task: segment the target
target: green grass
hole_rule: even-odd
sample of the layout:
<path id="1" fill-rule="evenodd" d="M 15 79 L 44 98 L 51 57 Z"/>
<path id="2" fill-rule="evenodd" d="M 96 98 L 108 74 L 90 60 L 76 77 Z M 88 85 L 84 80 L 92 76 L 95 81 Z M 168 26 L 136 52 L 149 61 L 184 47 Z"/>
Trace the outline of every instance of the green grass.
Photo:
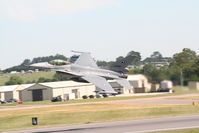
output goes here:
<path id="1" fill-rule="evenodd" d="M 143 118 L 149 118 L 167 116 L 172 116 L 192 114 L 199 114 L 199 107 L 197 106 L 185 105 L 181 106 L 167 105 L 162 106 L 158 105 L 126 105 L 120 104 L 122 105 L 112 104 L 93 104 L 89 105 L 84 105 L 66 106 L 62 106 L 58 108 L 56 107 L 51 107 L 36 109 L 12 110 L 14 111 L 0 111 L 0 131 L 14 130 L 19 129 L 24 129 L 36 127 L 56 126 L 61 125 L 82 124 L 98 122 L 125 120 Z M 39 121 L 39 126 L 31 126 L 31 117 L 38 117 Z"/>
<path id="2" fill-rule="evenodd" d="M 174 95 L 185 94 L 195 93 L 199 93 L 199 90 L 192 90 L 194 89 L 191 90 L 187 88 L 189 87 L 185 86 L 184 87 L 178 86 L 174 86 L 172 89 L 176 92 L 172 94 Z"/>
<path id="3" fill-rule="evenodd" d="M 16 74 L 6 74 L 0 75 L 0 86 L 6 85 L 4 84 L 9 80 L 11 76 L 19 76 L 24 82 L 25 83 L 29 82 L 38 81 L 39 78 L 42 77 L 50 79 L 52 79 L 54 74 L 56 73 L 54 72 L 37 72 L 33 73 L 28 73 L 20 74 L 22 73 Z"/>
<path id="4" fill-rule="evenodd" d="M 169 131 L 155 132 L 153 133 L 199 133 L 199 129 L 186 129 L 184 130 L 179 130 Z"/>

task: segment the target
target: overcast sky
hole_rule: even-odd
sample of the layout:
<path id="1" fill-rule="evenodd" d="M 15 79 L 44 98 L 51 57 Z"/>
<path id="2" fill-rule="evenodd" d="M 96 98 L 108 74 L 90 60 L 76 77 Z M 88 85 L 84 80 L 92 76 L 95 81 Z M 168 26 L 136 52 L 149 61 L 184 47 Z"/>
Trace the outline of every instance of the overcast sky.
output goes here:
<path id="1" fill-rule="evenodd" d="M 128 52 L 132 50 L 140 52 L 143 58 L 151 55 L 155 51 L 160 51 L 165 56 L 171 56 L 175 53 L 179 52 L 184 48 L 190 48 L 199 54 L 199 0 L 0 0 L 0 68 L 4 69 L 11 66 L 20 64 L 26 58 L 32 59 L 33 57 L 55 55 L 56 53 L 63 54 L 68 57 L 72 55 L 71 50 L 91 52 L 92 56 L 97 60 L 104 60 L 108 61 L 113 60 L 120 55 L 125 56 Z"/>

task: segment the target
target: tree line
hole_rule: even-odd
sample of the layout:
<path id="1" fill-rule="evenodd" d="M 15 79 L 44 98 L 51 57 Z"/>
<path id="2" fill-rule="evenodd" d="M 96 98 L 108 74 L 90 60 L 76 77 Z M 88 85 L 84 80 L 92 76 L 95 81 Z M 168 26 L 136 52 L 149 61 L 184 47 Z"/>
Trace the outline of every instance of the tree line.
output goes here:
<path id="1" fill-rule="evenodd" d="M 23 80 L 20 76 L 15 75 L 10 77 L 10 78 L 6 83 L 5 81 L 5 85 L 16 85 L 20 84 L 18 85 L 23 84 L 38 83 L 52 82 L 61 81 L 65 81 L 69 80 L 66 76 L 57 74 L 53 74 L 55 75 L 51 78 L 41 77 L 37 80 L 36 80 L 25 82 Z"/>
<path id="2" fill-rule="evenodd" d="M 181 52 L 174 54 L 173 57 L 168 60 L 169 64 L 168 66 L 157 67 L 152 64 L 149 63 L 144 65 L 142 68 L 136 68 L 129 71 L 130 74 L 143 74 L 147 76 L 152 83 L 160 83 L 160 81 L 167 79 L 173 81 L 174 83 L 179 85 L 180 84 L 187 85 L 188 81 L 199 81 L 199 57 L 196 53 L 196 52 L 190 49 L 186 48 L 184 48 Z"/>
<path id="3" fill-rule="evenodd" d="M 27 59 L 25 59 L 20 65 L 14 66 L 10 68 L 8 68 L 4 70 L 3 71 L 3 72 L 8 73 L 14 71 L 20 72 L 22 71 L 35 70 L 35 67 L 31 67 L 30 65 L 35 63 L 46 62 L 50 62 L 50 61 L 59 59 L 65 61 L 66 61 L 69 59 L 63 55 L 57 54 L 55 56 L 51 55 L 51 56 L 38 57 L 31 59 L 33 60 Z M 39 68 L 37 68 L 41 70 L 43 69 Z"/>
<path id="4" fill-rule="evenodd" d="M 160 83 L 161 81 L 166 79 L 174 82 L 174 84 L 182 84 L 186 85 L 189 81 L 199 81 L 199 57 L 196 52 L 188 48 L 184 48 L 181 52 L 174 54 L 173 57 L 163 57 L 161 53 L 157 51 L 153 52 L 151 56 L 143 60 L 141 60 L 141 55 L 140 53 L 135 51 L 131 51 L 127 53 L 127 57 L 129 55 L 135 56 L 137 58 L 130 64 L 134 67 L 129 69 L 129 74 L 143 74 L 147 76 L 151 83 Z M 47 62 L 58 59 L 65 60 L 70 60 L 68 61 L 73 62 L 79 57 L 76 55 L 74 55 L 68 58 L 63 55 L 58 54 L 54 56 L 40 57 L 35 58 L 32 60 L 26 59 L 18 66 L 17 66 L 4 70 L 4 72 L 16 71 L 27 70 L 35 69 L 36 68 L 32 68 L 28 65 L 35 63 L 43 62 Z M 34 82 L 47 82 L 54 81 L 67 80 L 67 78 L 65 77 L 61 77 L 56 74 L 53 79 L 40 78 L 39 80 Z M 110 65 L 114 63 L 114 61 L 107 62 L 105 61 L 97 61 L 97 64 L 102 67 L 107 66 L 112 66 Z M 7 85 L 12 84 L 18 84 L 22 83 L 22 81 L 18 81 L 16 82 L 17 77 L 13 78 L 11 76 L 11 79 L 6 83 Z M 156 66 L 155 63 L 167 63 L 167 65 L 160 66 Z M 116 61 L 126 58 L 122 56 L 116 57 Z M 14 81 L 15 83 L 12 82 Z"/>

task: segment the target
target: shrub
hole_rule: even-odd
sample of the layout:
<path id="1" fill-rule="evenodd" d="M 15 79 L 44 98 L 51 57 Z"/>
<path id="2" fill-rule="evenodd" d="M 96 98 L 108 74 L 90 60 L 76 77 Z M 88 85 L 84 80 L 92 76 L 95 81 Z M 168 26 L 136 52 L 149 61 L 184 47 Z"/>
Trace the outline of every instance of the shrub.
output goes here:
<path id="1" fill-rule="evenodd" d="M 89 98 L 92 99 L 94 98 L 94 95 L 90 95 Z"/>
<path id="2" fill-rule="evenodd" d="M 13 76 L 11 77 L 10 77 L 9 81 L 6 82 L 5 85 L 12 85 L 23 84 L 23 79 L 22 81 L 21 77 L 17 76 Z"/>
<path id="3" fill-rule="evenodd" d="M 85 95 L 81 97 L 84 99 L 87 99 L 89 97 Z"/>
<path id="4" fill-rule="evenodd" d="M 103 94 L 104 99 L 105 98 L 109 96 L 107 94 Z"/>

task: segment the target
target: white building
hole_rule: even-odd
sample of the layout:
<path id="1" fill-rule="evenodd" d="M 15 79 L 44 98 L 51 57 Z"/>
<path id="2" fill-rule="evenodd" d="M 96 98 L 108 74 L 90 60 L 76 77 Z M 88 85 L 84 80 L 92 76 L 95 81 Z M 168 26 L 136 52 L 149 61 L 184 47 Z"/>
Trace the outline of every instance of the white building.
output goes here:
<path id="1" fill-rule="evenodd" d="M 5 101 L 6 101 L 13 98 L 13 91 L 20 85 L 10 85 L 8 86 L 1 86 L 0 89 L 0 100 Z"/>
<path id="2" fill-rule="evenodd" d="M 162 89 L 170 89 L 174 86 L 173 85 L 172 81 L 168 80 L 163 80 L 162 82 L 161 80 L 160 87 Z"/>
<path id="3" fill-rule="evenodd" d="M 77 99 L 81 99 L 84 95 L 88 96 L 92 95 L 96 95 L 96 90 L 100 89 L 96 87 L 91 83 L 86 83 L 71 81 L 60 81 L 58 82 L 50 82 L 44 83 L 26 84 L 19 85 L 5 86 L 1 86 L 0 89 L 0 100 L 5 101 L 6 101 L 13 98 L 18 100 L 27 101 L 37 101 L 50 100 L 54 97 L 61 96 L 63 100 Z M 109 82 L 114 89 L 121 94 L 127 94 L 136 93 L 149 92 L 151 88 L 151 84 L 150 83 L 149 84 L 147 78 L 143 75 L 140 74 L 136 75 L 129 75 L 127 80 L 128 80 L 133 87 L 133 88 L 134 89 L 130 90 L 124 88 L 115 81 L 114 80 L 110 81 Z"/>
<path id="4" fill-rule="evenodd" d="M 33 85 L 34 84 L 24 84 L 22 85 L 12 85 L 4 86 L 0 86 L 0 100 L 5 101 L 9 100 L 10 99 L 15 99 L 19 100 L 20 98 L 19 91 L 17 90 L 22 90 L 27 88 Z"/>
<path id="5" fill-rule="evenodd" d="M 199 82 L 194 81 L 190 81 L 189 83 L 188 81 L 188 88 L 190 89 L 199 90 Z"/>
<path id="6" fill-rule="evenodd" d="M 133 94 L 134 93 L 133 90 L 133 86 L 131 90 L 125 88 L 118 83 L 114 80 L 109 80 L 111 81 L 108 81 L 110 85 L 111 85 L 114 90 L 120 94 Z"/>
<path id="7" fill-rule="evenodd" d="M 96 89 L 94 85 L 90 83 L 85 83 L 70 81 L 62 81 L 58 82 L 54 82 L 42 83 L 38 83 L 24 89 L 20 89 L 16 90 L 19 92 L 19 99 L 21 99 L 23 101 L 37 101 L 50 100 L 54 97 L 61 96 L 63 100 L 75 99 L 79 99 L 83 97 L 81 96 L 87 95 L 87 96 L 91 95 L 95 95 L 95 91 Z"/>
<path id="8" fill-rule="evenodd" d="M 128 78 L 127 79 L 134 88 L 134 93 L 140 93 L 149 92 L 151 89 L 151 83 L 149 83 L 147 77 L 141 74 L 136 74 L 134 75 L 128 75 Z"/>

